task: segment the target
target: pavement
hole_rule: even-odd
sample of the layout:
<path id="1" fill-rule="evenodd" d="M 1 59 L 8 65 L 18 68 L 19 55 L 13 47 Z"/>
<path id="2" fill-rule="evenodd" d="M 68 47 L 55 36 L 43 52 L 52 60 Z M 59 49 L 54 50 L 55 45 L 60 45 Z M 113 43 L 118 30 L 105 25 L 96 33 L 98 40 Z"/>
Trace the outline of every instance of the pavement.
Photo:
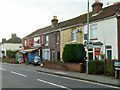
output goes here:
<path id="1" fill-rule="evenodd" d="M 37 71 L 51 74 L 55 74 L 56 75 L 68 77 L 78 79 L 89 81 L 96 82 L 96 83 L 100 83 L 109 85 L 118 86 L 120 87 L 120 79 L 115 79 L 115 78 L 111 76 L 97 75 L 92 75 L 85 73 L 74 72 L 66 71 L 58 70 L 43 68 L 37 68 L 36 72 Z"/>
<path id="2" fill-rule="evenodd" d="M 59 70 L 50 69 L 46 68 L 42 68 L 39 66 L 34 66 L 34 71 L 35 70 L 39 72 L 41 72 L 51 74 L 62 76 L 72 78 L 83 80 L 90 81 L 103 84 L 109 85 L 116 86 L 120 87 L 120 79 L 115 79 L 115 78 L 111 76 L 97 75 L 92 75 L 85 73 L 74 72 Z M 25 66 L 29 66 L 30 69 L 31 67 L 32 69 L 33 65 L 18 64 L 14 65 L 16 64 L 13 65 L 17 66 L 19 65 L 20 68 L 21 65 Z"/>

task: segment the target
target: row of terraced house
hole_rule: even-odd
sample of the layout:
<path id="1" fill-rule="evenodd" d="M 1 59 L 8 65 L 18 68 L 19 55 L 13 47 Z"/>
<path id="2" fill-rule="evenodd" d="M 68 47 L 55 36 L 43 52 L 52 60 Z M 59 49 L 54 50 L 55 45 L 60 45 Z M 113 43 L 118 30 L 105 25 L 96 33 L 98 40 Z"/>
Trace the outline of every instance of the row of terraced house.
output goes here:
<path id="1" fill-rule="evenodd" d="M 57 16 L 54 16 L 51 22 L 52 22 L 52 25 L 39 29 L 33 32 L 27 36 L 22 39 L 22 42 L 23 48 L 21 51 L 23 55 L 23 58 L 22 62 L 25 62 L 25 58 L 26 60 L 27 58 L 30 63 L 35 55 L 38 55 L 45 59 L 46 60 L 54 61 L 61 60 L 62 58 L 62 54 L 65 44 L 76 43 L 84 44 L 87 40 L 87 14 L 88 13 L 84 14 L 66 21 L 60 22 L 58 22 Z M 89 41 L 91 41 L 93 45 L 93 47 L 87 50 L 85 46 L 86 52 L 89 52 L 89 58 L 90 60 L 94 60 L 96 56 L 95 54 L 95 50 L 98 48 L 100 51 L 100 55 L 97 56 L 98 60 L 105 59 L 111 60 L 114 59 L 120 60 L 120 3 L 116 4 L 103 8 L 102 9 L 103 3 L 99 2 L 95 2 L 92 6 L 92 12 L 90 12 L 90 18 L 89 16 L 90 21 L 89 34 Z"/>

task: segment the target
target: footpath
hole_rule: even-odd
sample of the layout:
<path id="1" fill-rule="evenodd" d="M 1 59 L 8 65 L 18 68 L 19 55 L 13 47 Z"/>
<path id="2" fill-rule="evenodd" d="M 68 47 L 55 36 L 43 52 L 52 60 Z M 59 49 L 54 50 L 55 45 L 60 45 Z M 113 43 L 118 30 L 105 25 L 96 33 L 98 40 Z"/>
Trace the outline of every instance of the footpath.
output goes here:
<path id="1" fill-rule="evenodd" d="M 85 73 L 74 72 L 66 71 L 58 70 L 43 68 L 37 68 L 37 71 L 51 74 L 55 74 L 56 75 L 68 77 L 78 79 L 89 81 L 96 82 L 96 83 L 100 83 L 109 85 L 118 86 L 120 87 L 120 79 L 115 79 L 115 78 L 111 76 L 97 75 L 92 75 Z"/>
<path id="2" fill-rule="evenodd" d="M 57 70 L 52 69 L 42 68 L 39 66 L 28 65 L 22 64 L 12 64 L 10 65 L 14 66 L 18 67 L 16 66 L 23 67 L 21 66 L 26 67 L 27 67 L 31 69 L 36 70 L 36 71 L 45 73 L 57 75 L 67 77 L 78 79 L 89 81 L 90 81 L 103 84 L 111 85 L 120 87 L 120 79 L 115 79 L 114 77 L 101 75 L 92 75 L 84 73 L 74 72 L 67 71 Z"/>

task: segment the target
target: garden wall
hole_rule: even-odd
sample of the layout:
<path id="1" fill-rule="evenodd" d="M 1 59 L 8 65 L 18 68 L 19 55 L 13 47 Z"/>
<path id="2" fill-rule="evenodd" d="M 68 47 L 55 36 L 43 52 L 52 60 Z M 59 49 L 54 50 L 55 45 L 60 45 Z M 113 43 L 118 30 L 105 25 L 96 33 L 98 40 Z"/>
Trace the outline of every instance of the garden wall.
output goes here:
<path id="1" fill-rule="evenodd" d="M 83 72 L 82 64 L 83 65 L 82 63 L 64 63 L 57 61 L 45 61 L 45 63 L 44 68 L 48 68 L 52 69 L 63 70 L 77 72 Z"/>

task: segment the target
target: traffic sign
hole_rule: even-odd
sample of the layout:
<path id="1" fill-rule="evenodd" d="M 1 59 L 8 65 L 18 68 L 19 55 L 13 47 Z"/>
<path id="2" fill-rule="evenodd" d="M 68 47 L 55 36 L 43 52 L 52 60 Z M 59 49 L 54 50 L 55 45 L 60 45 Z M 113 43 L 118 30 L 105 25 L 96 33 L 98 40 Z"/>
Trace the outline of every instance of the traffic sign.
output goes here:
<path id="1" fill-rule="evenodd" d="M 93 41 L 85 41 L 84 44 L 84 46 L 89 48 L 93 48 Z"/>

